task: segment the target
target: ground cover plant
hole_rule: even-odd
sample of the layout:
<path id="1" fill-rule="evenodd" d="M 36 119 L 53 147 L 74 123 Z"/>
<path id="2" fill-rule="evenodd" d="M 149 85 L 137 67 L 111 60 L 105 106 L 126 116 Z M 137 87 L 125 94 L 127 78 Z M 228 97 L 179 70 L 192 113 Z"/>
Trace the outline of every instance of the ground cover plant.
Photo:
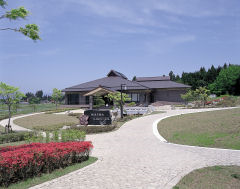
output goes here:
<path id="1" fill-rule="evenodd" d="M 30 143 L 35 142 L 45 143 L 54 142 L 60 142 L 77 141 L 84 141 L 86 136 L 85 132 L 83 131 L 76 130 L 70 129 L 66 129 L 68 130 L 57 130 L 50 132 L 49 131 L 45 132 L 45 137 L 44 137 L 42 132 L 34 132 L 34 134 L 32 135 L 26 135 L 24 139 L 26 140 L 24 141 Z"/>
<path id="2" fill-rule="evenodd" d="M 180 182 L 172 189 L 187 189 L 191 188 L 198 189 L 236 189 L 240 188 L 240 167 L 238 166 L 216 166 L 212 167 L 208 167 L 196 170 L 190 173 L 181 179 Z"/>
<path id="3" fill-rule="evenodd" d="M 41 175 L 41 173 L 47 173 L 51 172 L 56 169 L 63 168 L 72 164 L 84 161 L 89 158 L 89 154 L 93 146 L 91 142 L 71 142 L 57 143 L 54 142 L 50 143 L 32 143 L 27 145 L 11 146 L 4 147 L 0 148 L 0 185 L 7 186 L 12 183 L 32 177 Z"/>
<path id="4" fill-rule="evenodd" d="M 4 133 L 5 131 L 5 126 L 4 128 L 1 124 L 0 127 L 0 133 Z"/>
<path id="5" fill-rule="evenodd" d="M 7 143 L 0 144 L 0 149 L 1 147 L 10 146 L 15 146 L 19 145 L 26 144 L 26 143 L 25 139 L 24 141 L 20 141 Z"/>
<path id="6" fill-rule="evenodd" d="M 235 109 L 222 110 L 207 112 L 196 113 L 176 116 L 165 119 L 158 123 L 158 130 L 161 135 L 169 142 L 182 144 L 189 145 L 222 148 L 235 149 L 240 150 L 240 108 L 233 108 Z"/>
<path id="7" fill-rule="evenodd" d="M 89 157 L 89 159 L 85 161 L 78 163 L 73 164 L 68 166 L 63 169 L 55 169 L 53 172 L 49 173 L 44 173 L 40 175 L 42 176 L 37 177 L 29 178 L 25 180 L 14 183 L 9 186 L 8 185 L 8 189 L 24 189 L 29 188 L 42 183 L 49 181 L 67 174 L 80 169 L 89 165 L 97 161 L 97 158 L 95 157 Z M 4 188 L 2 187 L 0 187 L 0 188 Z"/>
<path id="8" fill-rule="evenodd" d="M 29 116 L 22 118 L 21 118 L 14 120 L 14 123 L 20 126 L 33 130 L 38 130 L 51 131 L 56 130 L 63 127 L 64 125 L 68 125 L 69 126 L 79 124 L 79 120 L 77 117 L 65 115 L 65 114 L 58 115 L 54 114 L 39 114 L 35 115 Z"/>
<path id="9" fill-rule="evenodd" d="M 1 133 L 0 136 L 0 144 L 9 143 L 21 141 L 24 141 L 26 137 L 32 137 L 33 135 L 33 133 L 31 132 L 13 132 L 9 133 Z"/>

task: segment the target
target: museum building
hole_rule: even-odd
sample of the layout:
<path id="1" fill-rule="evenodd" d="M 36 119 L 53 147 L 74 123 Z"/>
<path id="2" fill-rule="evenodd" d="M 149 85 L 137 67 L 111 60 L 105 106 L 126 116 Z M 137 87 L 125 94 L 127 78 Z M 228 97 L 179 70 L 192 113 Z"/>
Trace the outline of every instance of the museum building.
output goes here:
<path id="1" fill-rule="evenodd" d="M 131 101 L 129 102 L 134 102 L 138 105 L 146 106 L 152 103 L 159 101 L 178 102 L 182 102 L 181 95 L 186 92 L 186 90 L 190 88 L 190 86 L 172 81 L 171 81 L 169 76 L 145 77 L 136 77 L 135 81 L 128 80 L 128 78 L 123 74 L 112 69 L 105 77 L 84 83 L 70 87 L 66 88 L 61 91 L 65 92 L 65 105 L 81 105 L 87 107 L 92 100 L 93 96 L 102 96 L 105 101 L 105 95 L 109 93 L 113 93 L 119 91 L 126 93 L 130 97 Z"/>

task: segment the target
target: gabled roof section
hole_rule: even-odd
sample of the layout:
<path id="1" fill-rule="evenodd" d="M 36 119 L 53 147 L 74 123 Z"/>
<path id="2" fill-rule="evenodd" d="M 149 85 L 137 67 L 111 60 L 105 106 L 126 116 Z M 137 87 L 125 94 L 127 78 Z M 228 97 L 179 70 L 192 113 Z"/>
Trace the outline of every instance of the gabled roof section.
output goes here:
<path id="1" fill-rule="evenodd" d="M 152 89 L 162 89 L 177 88 L 190 88 L 191 86 L 180 83 L 174 82 L 175 81 L 165 80 L 160 80 L 162 81 L 158 80 L 159 81 L 155 80 L 151 80 L 153 81 L 138 81 L 137 83 L 141 84 Z"/>
<path id="2" fill-rule="evenodd" d="M 164 76 L 163 74 L 163 76 L 149 77 L 136 77 L 136 81 L 138 82 L 151 81 L 170 81 L 170 77 L 168 76 Z"/>
<path id="3" fill-rule="evenodd" d="M 149 88 L 141 84 L 141 83 L 130 81 L 121 77 L 117 76 L 109 76 L 107 77 L 106 77 L 88 82 L 77 85 L 67 88 L 64 89 L 63 92 L 85 92 L 90 91 L 96 89 L 100 85 L 105 88 L 112 90 L 119 90 L 121 89 L 121 85 L 124 84 L 126 85 L 128 90 L 139 90 L 143 89 L 144 90 L 148 90 Z"/>
<path id="4" fill-rule="evenodd" d="M 121 77 L 125 79 L 128 79 L 125 75 L 121 73 L 114 70 L 110 70 L 110 71 L 107 75 L 107 77 Z"/>
<path id="5" fill-rule="evenodd" d="M 104 95 L 105 95 L 109 93 L 113 93 L 117 92 L 117 91 L 109 89 L 109 88 L 104 87 L 100 85 L 98 85 L 100 86 L 90 91 L 83 95 L 86 96 L 96 96 L 101 95 L 99 96 Z"/>

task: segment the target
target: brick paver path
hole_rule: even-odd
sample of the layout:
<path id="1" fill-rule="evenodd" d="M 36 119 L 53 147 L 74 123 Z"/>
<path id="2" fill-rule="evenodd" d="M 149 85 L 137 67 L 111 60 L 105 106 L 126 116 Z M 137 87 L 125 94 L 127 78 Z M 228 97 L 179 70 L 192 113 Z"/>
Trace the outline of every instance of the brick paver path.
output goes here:
<path id="1" fill-rule="evenodd" d="M 189 113 L 203 111 L 207 111 L 206 110 L 171 110 L 166 113 L 147 116 L 130 121 L 123 126 L 117 131 L 103 134 L 94 135 L 90 135 L 86 138 L 92 141 L 95 147 L 92 154 L 100 159 L 97 162 L 89 166 L 71 173 L 62 177 L 53 180 L 34 187 L 33 188 L 59 189 L 61 188 L 65 189 L 84 188 L 88 189 L 93 188 L 105 189 L 106 188 L 112 189 L 119 188 L 157 188 L 162 189 L 167 188 L 171 188 L 185 175 L 195 169 L 207 166 L 211 166 L 219 164 L 224 165 L 229 165 L 233 164 L 240 165 L 240 151 L 193 147 L 160 142 L 160 141 L 153 133 L 152 125 L 154 121 L 164 116 L 175 115 L 183 113 Z"/>

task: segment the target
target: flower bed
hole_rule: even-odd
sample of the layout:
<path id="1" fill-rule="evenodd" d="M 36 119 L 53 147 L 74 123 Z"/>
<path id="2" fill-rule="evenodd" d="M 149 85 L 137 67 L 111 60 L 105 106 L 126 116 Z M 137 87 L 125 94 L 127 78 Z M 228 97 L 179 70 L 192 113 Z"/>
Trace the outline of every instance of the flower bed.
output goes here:
<path id="1" fill-rule="evenodd" d="M 221 101 L 225 100 L 227 97 L 228 96 L 225 96 L 212 100 L 206 102 L 206 105 L 216 104 L 220 102 Z"/>
<path id="2" fill-rule="evenodd" d="M 92 142 L 67 142 L 57 143 L 51 142 L 53 143 L 34 143 L 26 145 L 12 146 L 0 148 L 0 186 L 7 186 L 12 183 L 31 177 L 41 175 L 41 173 L 45 173 L 53 171 L 54 169 L 63 168 L 74 163 L 81 162 L 88 159 L 90 151 L 93 147 Z"/>

